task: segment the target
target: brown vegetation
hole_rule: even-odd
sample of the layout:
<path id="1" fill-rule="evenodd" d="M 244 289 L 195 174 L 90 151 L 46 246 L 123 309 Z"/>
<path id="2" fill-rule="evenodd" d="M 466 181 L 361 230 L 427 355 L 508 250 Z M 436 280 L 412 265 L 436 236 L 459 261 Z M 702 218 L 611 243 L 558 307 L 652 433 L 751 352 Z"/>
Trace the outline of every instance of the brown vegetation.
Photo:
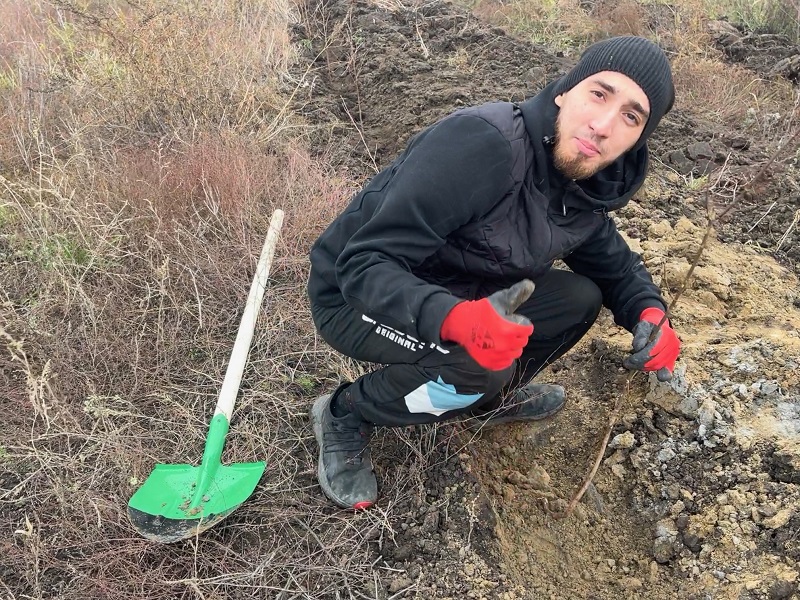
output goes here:
<path id="1" fill-rule="evenodd" d="M 378 579 L 395 575 L 384 558 L 402 525 L 406 497 L 426 498 L 425 478 L 439 472 L 434 450 L 464 463 L 458 430 L 406 430 L 379 435 L 374 445 L 384 487 L 378 509 L 354 516 L 332 510 L 314 484 L 316 449 L 306 424 L 307 404 L 319 392 L 368 368 L 331 352 L 313 333 L 304 292 L 309 244 L 344 205 L 364 173 L 342 172 L 314 142 L 319 132 L 299 115 L 298 100 L 316 81 L 291 33 L 311 8 L 284 0 L 143 0 L 139 1 L 7 0 L 0 11 L 0 305 L 0 598 L 393 598 L 416 593 L 415 580 L 390 588 Z M 780 141 L 793 122 L 797 90 L 784 81 L 764 80 L 744 69 L 725 65 L 705 34 L 706 7 L 681 2 L 677 7 L 635 3 L 526 2 L 474 2 L 476 14 L 573 57 L 584 44 L 609 34 L 655 32 L 672 52 L 680 105 L 695 107 L 706 117 L 733 128 L 749 128 L 771 143 Z M 251 502 L 200 539 L 167 548 L 138 539 L 124 516 L 127 499 L 155 465 L 198 458 L 270 213 L 277 207 L 287 214 L 225 455 L 226 461 L 267 460 L 267 472 Z M 466 539 L 479 545 L 479 526 L 490 521 L 474 502 L 468 509 Z M 781 113 L 781 121 L 746 121 L 752 105 L 756 114 Z M 413 3 L 380 2 L 387 11 L 417 10 Z M 446 481 L 445 511 L 460 486 Z M 356 113 L 336 127 L 353 129 L 361 120 Z M 463 47 L 452 64 L 473 64 Z M 348 52 L 358 54 L 358 41 L 349 41 Z"/>

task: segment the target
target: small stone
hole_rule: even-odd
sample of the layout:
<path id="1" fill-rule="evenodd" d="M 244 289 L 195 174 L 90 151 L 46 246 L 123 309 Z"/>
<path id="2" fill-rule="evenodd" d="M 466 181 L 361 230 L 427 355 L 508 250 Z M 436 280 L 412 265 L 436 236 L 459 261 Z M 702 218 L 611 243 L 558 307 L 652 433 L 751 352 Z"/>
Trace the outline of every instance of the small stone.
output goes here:
<path id="1" fill-rule="evenodd" d="M 761 384 L 760 394 L 767 396 L 775 395 L 779 390 L 779 385 L 775 382 L 765 382 Z"/>
<path id="2" fill-rule="evenodd" d="M 700 424 L 705 426 L 707 429 L 711 429 L 713 426 L 715 418 L 716 404 L 712 399 L 709 398 L 704 400 L 698 411 L 698 415 L 697 419 Z"/>
<path id="3" fill-rule="evenodd" d="M 692 171 L 693 161 L 687 158 L 682 150 L 675 150 L 665 155 L 662 160 L 670 164 L 680 173 L 685 175 Z"/>
<path id="4" fill-rule="evenodd" d="M 412 586 L 414 582 L 410 579 L 402 577 L 392 580 L 389 586 L 389 590 L 388 590 L 390 594 L 395 594 L 408 587 Z"/>
<path id="5" fill-rule="evenodd" d="M 517 485 L 518 486 L 528 482 L 528 478 L 523 475 L 517 471 L 511 471 L 506 475 L 506 480 L 513 485 Z"/>
<path id="6" fill-rule="evenodd" d="M 574 514 L 577 520 L 581 522 L 585 521 L 587 519 L 587 515 L 586 510 L 581 504 L 577 504 L 574 509 Z"/>
<path id="7" fill-rule="evenodd" d="M 675 539 L 678 533 L 678 527 L 672 519 L 662 519 L 656 523 L 655 533 L 655 537 L 663 537 Z"/>
<path id="8" fill-rule="evenodd" d="M 745 588 L 749 591 L 751 591 L 756 589 L 760 586 L 761 582 L 760 580 L 748 580 L 745 584 Z"/>
<path id="9" fill-rule="evenodd" d="M 776 506 L 772 504 L 766 504 L 758 508 L 760 514 L 765 517 L 772 517 L 777 514 L 778 511 Z"/>
<path id="10" fill-rule="evenodd" d="M 609 444 L 609 447 L 613 449 L 621 448 L 622 449 L 629 449 L 633 447 L 636 443 L 636 439 L 632 432 L 626 431 L 625 433 L 619 434 L 613 438 Z"/>
<path id="11" fill-rule="evenodd" d="M 550 484 L 551 478 L 544 468 L 538 465 L 534 465 L 528 472 L 527 477 L 528 481 L 533 488 L 544 491 L 550 488 Z"/>
<path id="12" fill-rule="evenodd" d="M 655 539 L 653 553 L 654 557 L 657 562 L 663 564 L 668 562 L 673 558 L 675 554 L 673 542 L 668 538 L 661 537 Z"/>
<path id="13" fill-rule="evenodd" d="M 612 465 L 624 463 L 627 458 L 627 453 L 622 449 L 618 449 L 611 455 L 605 459 L 604 463 L 610 466 Z"/>
<path id="14" fill-rule="evenodd" d="M 774 516 L 764 519 L 763 524 L 766 527 L 770 529 L 777 529 L 787 524 L 791 518 L 793 513 L 791 507 L 777 512 Z"/>
<path id="15" fill-rule="evenodd" d="M 650 389 L 646 396 L 647 401 L 656 405 L 672 415 L 694 420 L 697 416 L 698 406 L 697 398 L 692 395 L 688 394 L 688 384 L 685 377 L 685 365 L 680 365 L 673 373 L 673 379 L 669 382 L 659 382 L 655 374 L 651 372 L 648 381 Z"/>
<path id="16" fill-rule="evenodd" d="M 422 527 L 422 531 L 430 533 L 437 531 L 439 527 L 440 519 L 440 514 L 438 510 L 429 513 L 425 516 L 424 521 Z"/>
<path id="17" fill-rule="evenodd" d="M 648 227 L 648 232 L 651 237 L 657 238 L 661 238 L 666 237 L 672 234 L 672 227 L 668 220 L 664 219 L 656 223 L 651 223 Z"/>
<path id="18" fill-rule="evenodd" d="M 686 153 L 690 159 L 695 161 L 701 159 L 705 159 L 709 160 L 715 158 L 715 153 L 712 147 L 709 143 L 704 141 L 705 142 L 696 142 L 689 145 L 686 149 Z"/>
<path id="19" fill-rule="evenodd" d="M 622 580 L 622 587 L 627 590 L 638 590 L 642 589 L 643 585 L 642 581 L 640 579 L 632 577 L 627 577 Z"/>
<path id="20" fill-rule="evenodd" d="M 411 557 L 414 552 L 414 547 L 410 544 L 406 544 L 399 547 L 394 551 L 393 556 L 394 560 L 398 561 L 402 561 L 406 560 Z"/>
<path id="21" fill-rule="evenodd" d="M 657 457 L 660 463 L 665 463 L 676 457 L 676 453 L 671 448 L 665 448 L 658 452 Z"/>
<path id="22" fill-rule="evenodd" d="M 785 600 L 791 598 L 797 589 L 797 584 L 795 583 L 783 580 L 778 580 L 771 585 L 769 592 L 769 596 L 770 600 Z"/>
<path id="23" fill-rule="evenodd" d="M 658 564 L 656 561 L 651 561 L 649 567 L 649 573 L 648 577 L 650 582 L 654 582 L 657 581 L 659 575 Z"/>
<path id="24" fill-rule="evenodd" d="M 692 553 L 697 553 L 701 552 L 703 539 L 695 532 L 688 531 L 683 533 L 683 543 Z"/>

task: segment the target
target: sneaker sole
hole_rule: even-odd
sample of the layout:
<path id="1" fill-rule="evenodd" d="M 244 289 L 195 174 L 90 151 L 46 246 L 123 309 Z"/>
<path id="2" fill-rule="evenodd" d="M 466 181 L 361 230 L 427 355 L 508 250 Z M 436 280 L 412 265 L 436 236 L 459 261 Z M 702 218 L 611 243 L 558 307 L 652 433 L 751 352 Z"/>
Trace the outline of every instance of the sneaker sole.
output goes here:
<path id="1" fill-rule="evenodd" d="M 341 508 L 356 510 L 363 510 L 372 506 L 373 502 L 366 501 L 350 504 L 342 500 L 335 494 L 330 485 L 323 464 L 323 441 L 322 422 L 329 400 L 329 396 L 322 396 L 315 401 L 310 412 L 313 430 L 319 448 L 318 461 L 318 481 L 323 492 L 332 502 Z"/>

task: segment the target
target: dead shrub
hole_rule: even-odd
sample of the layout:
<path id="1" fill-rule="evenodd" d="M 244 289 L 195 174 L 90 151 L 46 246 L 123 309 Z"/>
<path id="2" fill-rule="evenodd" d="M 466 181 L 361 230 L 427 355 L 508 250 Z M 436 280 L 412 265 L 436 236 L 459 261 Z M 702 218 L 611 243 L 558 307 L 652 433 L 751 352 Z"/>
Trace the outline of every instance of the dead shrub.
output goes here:
<path id="1" fill-rule="evenodd" d="M 725 65 L 719 59 L 702 56 L 681 54 L 672 61 L 677 97 L 675 104 L 688 107 L 727 125 L 738 128 L 746 126 L 748 122 L 748 113 L 762 114 L 769 113 L 783 113 L 794 105 L 794 94 L 790 83 L 782 81 L 769 81 L 761 79 L 751 71 L 736 65 Z M 761 131 L 767 135 L 772 132 Z"/>
<path id="2" fill-rule="evenodd" d="M 1 543 L 0 594 L 69 598 L 273 596 L 289 578 L 332 593 L 340 583 L 327 573 L 328 557 L 311 557 L 308 548 L 322 540 L 355 583 L 367 576 L 372 556 L 359 526 L 343 537 L 341 526 L 323 532 L 320 523 L 332 520 L 323 498 L 308 498 L 296 476 L 309 471 L 304 396 L 291 390 L 310 390 L 340 368 L 328 349 L 319 348 L 305 301 L 308 245 L 352 195 L 352 184 L 312 159 L 286 109 L 298 85 L 287 70 L 294 51 L 288 38 L 289 2 L 164 0 L 93 2 L 11 0 L 0 5 L 0 276 L 2 285 L 0 367 L 9 392 L 0 394 L 0 506 L 5 537 Z M 226 453 L 226 460 L 266 459 L 271 467 L 257 493 L 241 512 L 199 540 L 203 549 L 154 547 L 134 535 L 125 515 L 125 503 L 156 462 L 197 461 L 272 210 L 279 207 L 287 213 Z"/>
<path id="3" fill-rule="evenodd" d="M 523 0 L 500 1 L 496 0 L 479 0 L 474 7 L 475 14 L 488 21 L 509 29 L 533 42 L 558 51 L 571 52 L 599 37 L 598 22 L 581 6 L 580 0 L 549 0 L 542 2 L 530 2 Z"/>
<path id="4" fill-rule="evenodd" d="M 38 159 L 42 145 L 62 156 L 79 154 L 88 148 L 95 151 L 124 137 L 127 143 L 150 143 L 168 135 L 190 140 L 198 131 L 229 129 L 264 143 L 287 131 L 287 98 L 294 88 L 283 83 L 294 51 L 288 38 L 289 0 L 270 2 L 171 2 L 152 0 L 136 3 L 99 3 L 84 5 L 64 0 L 20 7 L 12 29 L 4 29 L 0 43 L 7 66 L 0 59 L 0 92 L 14 135 L 4 137 L 1 160 L 30 169 Z"/>
<path id="5" fill-rule="evenodd" d="M 596 23 L 596 30 L 595 39 L 599 40 L 608 37 L 626 35 L 646 35 L 646 13 L 643 7 L 635 0 L 621 0 L 617 2 L 613 0 L 596 0 L 591 9 L 590 14 Z"/>
<path id="6" fill-rule="evenodd" d="M 118 173 L 111 173 L 111 180 L 117 182 L 119 195 L 130 200 L 134 206 L 149 206 L 162 218 L 169 221 L 188 222 L 194 217 L 211 220 L 223 219 L 230 223 L 236 223 L 248 217 L 247 212 L 259 207 L 267 210 L 274 201 L 274 193 L 279 190 L 278 177 L 283 159 L 275 153 L 265 152 L 253 143 L 229 133 L 217 134 L 202 133 L 192 142 L 163 144 L 121 150 L 117 155 Z"/>
<path id="7" fill-rule="evenodd" d="M 726 0 L 720 5 L 718 10 L 724 11 L 733 21 L 744 25 L 746 29 L 759 33 L 784 34 L 792 43 L 800 43 L 800 0 L 763 0 L 756 2 L 745 0 Z"/>
<path id="8" fill-rule="evenodd" d="M 769 31 L 786 35 L 794 44 L 800 42 L 800 0 L 771 0 L 766 2 L 765 11 L 765 28 Z"/>

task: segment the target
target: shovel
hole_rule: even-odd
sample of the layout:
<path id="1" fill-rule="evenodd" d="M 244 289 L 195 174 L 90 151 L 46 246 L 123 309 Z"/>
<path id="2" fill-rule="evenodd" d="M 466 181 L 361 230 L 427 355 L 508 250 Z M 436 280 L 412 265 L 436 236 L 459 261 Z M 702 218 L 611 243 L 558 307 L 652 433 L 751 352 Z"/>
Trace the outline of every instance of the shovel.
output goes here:
<path id="1" fill-rule="evenodd" d="M 201 464 L 197 467 L 187 464 L 157 464 L 150 475 L 130 499 L 128 506 L 128 516 L 135 529 L 144 537 L 155 542 L 170 543 L 193 537 L 213 526 L 231 513 L 252 494 L 265 469 L 265 462 L 244 463 L 221 465 L 221 457 L 230 420 L 253 335 L 256 320 L 263 296 L 284 213 L 279 209 L 274 211 L 236 338 L 213 417 L 210 423 Z"/>

